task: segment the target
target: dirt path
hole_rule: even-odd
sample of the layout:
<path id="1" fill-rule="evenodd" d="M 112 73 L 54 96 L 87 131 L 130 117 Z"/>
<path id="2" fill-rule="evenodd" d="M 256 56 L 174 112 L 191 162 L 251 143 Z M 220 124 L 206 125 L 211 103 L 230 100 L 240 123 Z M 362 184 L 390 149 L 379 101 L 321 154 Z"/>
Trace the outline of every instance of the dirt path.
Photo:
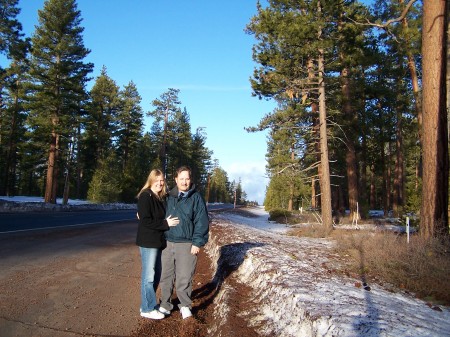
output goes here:
<path id="1" fill-rule="evenodd" d="M 158 322 L 139 317 L 140 257 L 134 242 L 136 225 L 128 222 L 88 228 L 0 235 L 0 337 L 21 336 L 69 337 L 74 336 L 204 336 L 258 336 L 237 313 L 249 303 L 246 289 L 233 281 L 231 277 L 225 278 L 231 273 L 222 268 L 220 274 L 212 269 L 212 263 L 204 251 L 200 254 L 197 271 L 194 281 L 194 318 L 183 321 L 177 309 L 169 317 Z M 223 316 L 212 301 L 221 295 L 220 302 L 226 302 L 227 322 L 220 321 Z"/>

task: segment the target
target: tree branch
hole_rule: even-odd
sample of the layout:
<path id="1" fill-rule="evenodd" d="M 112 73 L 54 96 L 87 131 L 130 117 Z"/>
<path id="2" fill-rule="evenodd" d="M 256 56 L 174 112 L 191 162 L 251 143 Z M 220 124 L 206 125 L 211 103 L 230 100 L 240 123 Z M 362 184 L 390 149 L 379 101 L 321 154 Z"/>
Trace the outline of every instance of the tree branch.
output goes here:
<path id="1" fill-rule="evenodd" d="M 358 22 L 350 18 L 348 18 L 349 20 L 358 25 L 365 25 L 377 27 L 383 29 L 385 29 L 390 25 L 394 23 L 402 21 L 406 16 L 413 4 L 419 0 L 410 0 L 405 7 L 399 17 L 392 19 L 389 20 L 384 23 L 379 24 L 377 23 L 373 23 L 368 20 L 367 19 L 367 23 L 364 23 Z"/>

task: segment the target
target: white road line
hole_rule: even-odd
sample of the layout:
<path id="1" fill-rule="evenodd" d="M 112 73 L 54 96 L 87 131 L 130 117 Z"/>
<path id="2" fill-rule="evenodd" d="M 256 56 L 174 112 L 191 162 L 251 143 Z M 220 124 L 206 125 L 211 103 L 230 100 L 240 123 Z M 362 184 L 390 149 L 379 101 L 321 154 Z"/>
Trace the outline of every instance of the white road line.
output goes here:
<path id="1" fill-rule="evenodd" d="M 32 231 L 48 229 L 62 228 L 71 227 L 77 227 L 90 225 L 106 223 L 117 222 L 123 221 L 136 220 L 133 218 L 129 218 L 127 219 L 123 219 L 107 221 L 97 222 L 79 224 L 67 225 L 60 226 L 46 227 L 35 228 L 18 230 L 12 231 L 4 231 L 0 232 L 0 234 L 9 233 L 16 233 L 21 232 Z"/>

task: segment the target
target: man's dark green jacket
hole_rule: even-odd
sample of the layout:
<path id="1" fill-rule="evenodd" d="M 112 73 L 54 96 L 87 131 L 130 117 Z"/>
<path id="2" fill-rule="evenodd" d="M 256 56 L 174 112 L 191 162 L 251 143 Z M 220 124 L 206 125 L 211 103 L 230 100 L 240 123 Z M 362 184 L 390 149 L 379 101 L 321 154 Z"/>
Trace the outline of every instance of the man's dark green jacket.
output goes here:
<path id="1" fill-rule="evenodd" d="M 171 227 L 165 234 L 167 241 L 174 242 L 191 242 L 193 246 L 202 247 L 208 242 L 209 234 L 209 219 L 206 204 L 200 193 L 195 190 L 195 185 L 193 185 L 189 191 L 187 191 L 185 196 L 179 196 L 179 192 L 177 187 L 173 188 L 169 193 L 167 200 L 166 216 L 172 215 L 174 217 L 178 217 L 180 221 L 178 225 Z"/>

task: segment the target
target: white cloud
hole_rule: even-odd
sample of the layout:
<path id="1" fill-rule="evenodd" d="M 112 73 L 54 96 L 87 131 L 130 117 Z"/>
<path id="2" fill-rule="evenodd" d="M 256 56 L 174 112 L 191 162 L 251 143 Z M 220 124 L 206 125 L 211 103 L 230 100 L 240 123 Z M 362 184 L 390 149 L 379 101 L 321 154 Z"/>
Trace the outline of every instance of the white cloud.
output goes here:
<path id="1" fill-rule="evenodd" d="M 232 163 L 228 166 L 222 168 L 227 172 L 230 183 L 234 180 L 237 182 L 241 179 L 241 184 L 243 189 L 247 195 L 247 200 L 256 201 L 261 205 L 263 205 L 266 188 L 270 180 L 266 177 L 265 164 L 264 160 L 259 162 L 255 162 L 247 163 L 249 162 Z"/>

